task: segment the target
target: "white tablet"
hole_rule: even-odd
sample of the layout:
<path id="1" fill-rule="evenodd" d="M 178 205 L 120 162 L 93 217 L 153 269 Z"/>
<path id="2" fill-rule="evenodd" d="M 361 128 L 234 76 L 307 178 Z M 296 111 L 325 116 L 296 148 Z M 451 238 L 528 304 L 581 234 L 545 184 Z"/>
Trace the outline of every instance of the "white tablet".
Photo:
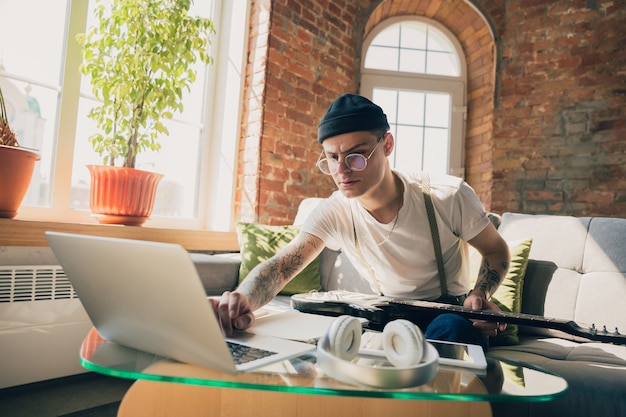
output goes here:
<path id="1" fill-rule="evenodd" d="M 439 361 L 440 365 L 445 365 L 465 367 L 473 369 L 484 370 L 487 366 L 486 358 L 483 350 L 481 346 L 471 344 L 428 339 L 428 342 L 432 344 L 437 350 L 440 356 Z"/>

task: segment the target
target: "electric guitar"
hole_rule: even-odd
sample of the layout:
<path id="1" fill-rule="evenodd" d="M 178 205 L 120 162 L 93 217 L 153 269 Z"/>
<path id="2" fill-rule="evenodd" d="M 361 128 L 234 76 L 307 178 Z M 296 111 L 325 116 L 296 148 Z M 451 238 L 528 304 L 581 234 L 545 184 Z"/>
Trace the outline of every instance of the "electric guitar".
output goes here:
<path id="1" fill-rule="evenodd" d="M 382 329 L 389 321 L 397 319 L 406 319 L 417 324 L 428 322 L 438 315 L 445 313 L 456 313 L 470 319 L 525 325 L 561 331 L 571 335 L 594 341 L 626 345 L 626 334 L 621 334 L 616 327 L 613 332 L 605 327 L 597 328 L 594 324 L 590 326 L 583 326 L 573 321 L 546 317 L 536 315 L 487 310 L 483 311 L 475 311 L 465 307 L 435 302 L 362 294 L 343 291 L 331 291 L 299 294 L 291 296 L 291 305 L 294 309 L 304 312 L 334 316 L 349 315 L 367 319 L 370 327 L 376 329 Z"/>

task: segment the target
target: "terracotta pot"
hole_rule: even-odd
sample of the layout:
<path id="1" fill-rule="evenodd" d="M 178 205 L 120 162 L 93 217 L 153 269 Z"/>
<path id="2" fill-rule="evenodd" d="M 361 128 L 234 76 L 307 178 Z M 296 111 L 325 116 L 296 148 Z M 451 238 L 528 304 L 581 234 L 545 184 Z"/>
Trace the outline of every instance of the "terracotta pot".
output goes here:
<path id="1" fill-rule="evenodd" d="M 15 217 L 30 184 L 34 170 L 35 162 L 39 160 L 40 156 L 37 151 L 29 149 L 11 146 L 0 145 L 0 218 L 11 218 Z"/>
<path id="2" fill-rule="evenodd" d="M 163 175 L 157 173 L 130 168 L 96 165 L 87 165 L 91 175 L 90 202 L 90 207 L 100 223 L 131 225 L 138 226 L 144 223 L 150 216 L 153 209 L 157 186 Z"/>

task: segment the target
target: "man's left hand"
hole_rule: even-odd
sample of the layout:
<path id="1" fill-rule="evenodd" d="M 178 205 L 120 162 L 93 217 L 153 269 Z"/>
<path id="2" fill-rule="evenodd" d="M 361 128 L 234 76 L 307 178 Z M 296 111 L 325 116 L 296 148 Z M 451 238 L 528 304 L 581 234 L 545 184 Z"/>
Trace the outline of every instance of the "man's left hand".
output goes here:
<path id="1" fill-rule="evenodd" d="M 468 307 L 475 311 L 486 310 L 500 311 L 499 307 L 494 303 L 486 299 L 479 294 L 475 294 L 473 290 L 467 297 L 464 303 L 464 307 Z M 492 337 L 496 336 L 500 332 L 506 330 L 506 323 L 502 323 L 490 321 L 478 320 L 472 320 L 474 326 L 480 329 L 485 336 Z"/>

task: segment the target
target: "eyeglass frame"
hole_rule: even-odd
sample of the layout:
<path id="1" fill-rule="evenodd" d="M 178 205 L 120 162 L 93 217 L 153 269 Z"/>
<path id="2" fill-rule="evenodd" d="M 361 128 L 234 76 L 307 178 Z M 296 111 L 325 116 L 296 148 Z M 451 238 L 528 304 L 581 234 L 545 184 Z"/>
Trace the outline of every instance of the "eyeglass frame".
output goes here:
<path id="1" fill-rule="evenodd" d="M 364 170 L 367 168 L 369 159 L 370 159 L 385 137 L 389 132 L 385 132 L 383 135 L 378 138 L 375 146 L 367 157 L 361 154 L 357 153 L 351 153 L 343 157 L 343 162 L 350 171 L 354 171 L 359 172 Z M 326 175 L 335 175 L 339 170 L 340 165 L 341 161 L 337 158 L 336 170 L 333 172 L 326 172 L 320 167 L 321 161 L 331 160 L 335 160 L 329 157 L 321 158 L 326 154 L 323 149 L 317 161 L 316 165 L 321 172 Z M 346 161 L 349 157 L 360 157 L 364 159 L 364 167 L 361 169 L 355 169 L 349 165 Z"/>

